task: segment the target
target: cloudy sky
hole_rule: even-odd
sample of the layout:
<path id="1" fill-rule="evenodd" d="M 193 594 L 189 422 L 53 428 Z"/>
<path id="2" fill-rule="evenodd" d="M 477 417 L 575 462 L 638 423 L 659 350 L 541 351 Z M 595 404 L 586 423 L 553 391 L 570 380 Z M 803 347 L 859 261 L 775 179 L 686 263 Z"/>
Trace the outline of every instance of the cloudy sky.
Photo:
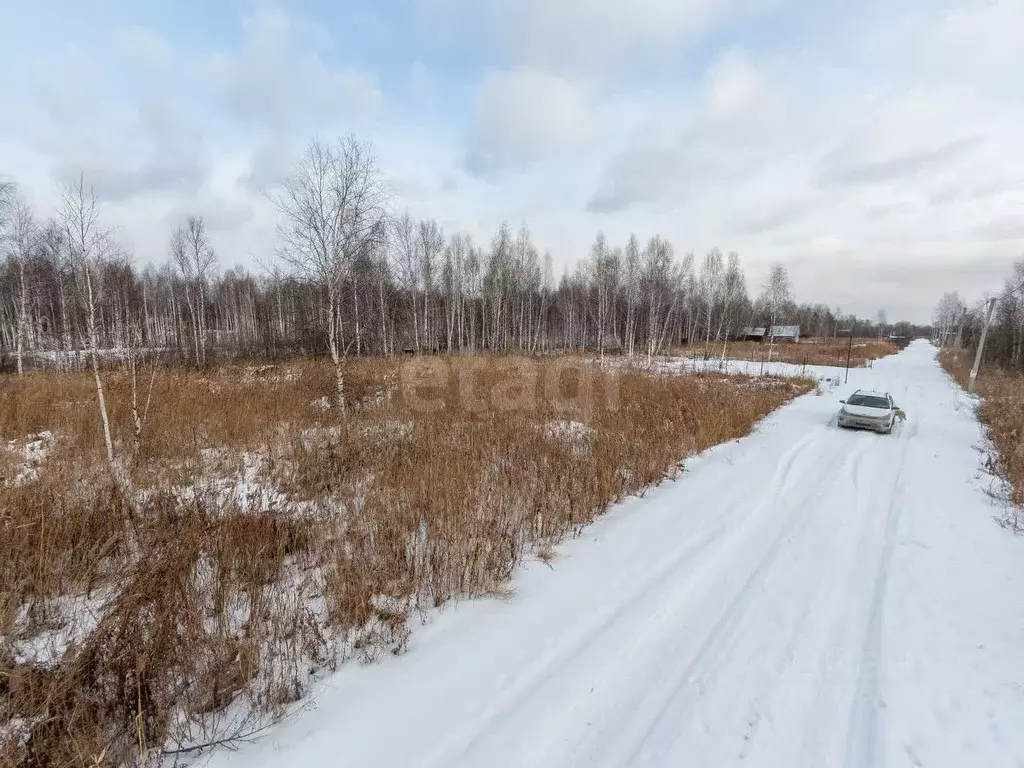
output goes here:
<path id="1" fill-rule="evenodd" d="M 171 227 L 190 212 L 205 215 L 224 266 L 266 264 L 274 252 L 274 219 L 266 199 L 308 139 L 351 131 L 372 141 L 399 206 L 486 241 L 502 219 L 528 223 L 540 248 L 551 250 L 557 270 L 583 256 L 599 229 L 614 242 L 661 233 L 678 251 L 738 250 L 756 293 L 772 261 L 789 264 L 796 297 L 870 315 L 884 307 L 890 316 L 926 321 L 940 293 L 956 287 L 969 300 L 999 286 L 1013 259 L 1024 253 L 1024 0 L 362 0 L 216 0 L 45 0 L 33 3 L 0 0 L 5 33 L 0 58 L 6 81 L 0 101 L 0 175 L 15 179 L 41 211 L 53 205 L 58 184 L 84 171 L 106 203 L 107 217 L 140 262 L 163 260 Z"/>

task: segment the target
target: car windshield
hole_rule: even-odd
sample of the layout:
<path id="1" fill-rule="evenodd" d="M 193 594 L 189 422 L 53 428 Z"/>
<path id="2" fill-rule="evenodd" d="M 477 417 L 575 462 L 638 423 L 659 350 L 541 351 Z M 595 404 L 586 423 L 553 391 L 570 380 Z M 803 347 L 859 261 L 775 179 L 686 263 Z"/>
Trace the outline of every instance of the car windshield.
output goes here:
<path id="1" fill-rule="evenodd" d="M 888 400 L 884 397 L 871 395 L 855 394 L 848 399 L 847 404 L 853 406 L 859 406 L 873 408 L 888 409 L 889 405 Z"/>

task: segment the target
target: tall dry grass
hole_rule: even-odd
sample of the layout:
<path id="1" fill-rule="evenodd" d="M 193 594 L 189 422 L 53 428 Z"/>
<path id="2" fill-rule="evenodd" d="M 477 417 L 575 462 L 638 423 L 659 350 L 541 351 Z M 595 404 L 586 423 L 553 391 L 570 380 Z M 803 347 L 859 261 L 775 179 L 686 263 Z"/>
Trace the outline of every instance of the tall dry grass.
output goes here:
<path id="1" fill-rule="evenodd" d="M 985 426 L 997 454 L 987 460 L 988 468 L 1006 482 L 1012 508 L 1004 518 L 1006 524 L 1018 530 L 1024 530 L 1024 516 L 1019 512 L 1024 506 L 1024 375 L 996 367 L 985 367 L 976 381 L 975 391 L 979 395 L 978 416 Z M 944 368 L 962 387 L 966 388 L 973 363 L 973 353 L 969 350 L 941 350 L 939 357 Z"/>
<path id="2" fill-rule="evenodd" d="M 815 339 L 805 339 L 797 343 L 777 342 L 770 351 L 772 361 L 798 365 L 845 366 L 849 354 L 851 367 L 865 367 L 869 362 L 898 352 L 899 348 L 887 339 L 864 338 L 853 340 L 852 347 L 848 339 L 821 340 Z M 728 359 L 759 362 L 768 359 L 769 347 L 768 343 L 752 342 L 730 342 L 726 347 L 726 355 Z M 721 357 L 723 345 L 716 343 L 707 348 L 707 355 L 712 358 Z M 702 345 L 696 343 L 688 352 L 703 357 L 705 353 Z"/>
<path id="3" fill-rule="evenodd" d="M 206 373 L 157 370 L 149 419 L 137 454 L 127 451 L 133 437 L 127 375 L 111 372 L 107 377 L 113 431 L 129 469 L 135 494 L 127 500 L 106 470 L 92 381 L 76 374 L 0 378 L 0 551 L 0 764 L 62 766 L 137 762 L 248 734 L 305 694 L 314 674 L 353 657 L 369 660 L 405 648 L 409 616 L 457 597 L 505 593 L 513 569 L 532 553 L 544 557 L 557 540 L 576 535 L 612 502 L 662 479 L 669 468 L 696 451 L 745 434 L 762 416 L 813 385 L 806 381 L 611 373 L 588 362 L 497 357 L 355 362 L 347 373 L 351 408 L 344 416 L 328 407 L 334 376 L 328 365 L 307 361 L 255 368 L 225 367 Z"/>

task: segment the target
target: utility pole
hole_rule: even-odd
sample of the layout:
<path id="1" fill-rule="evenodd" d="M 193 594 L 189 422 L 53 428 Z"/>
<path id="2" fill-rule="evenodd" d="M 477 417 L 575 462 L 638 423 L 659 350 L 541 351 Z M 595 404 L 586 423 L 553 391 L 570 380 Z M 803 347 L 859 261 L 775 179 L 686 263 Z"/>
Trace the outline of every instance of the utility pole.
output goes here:
<path id="1" fill-rule="evenodd" d="M 970 375 L 968 385 L 968 391 L 973 393 L 983 356 L 984 347 L 992 316 L 997 300 L 996 298 L 991 298 L 988 303 L 981 335 L 973 366 Z"/>
<path id="2" fill-rule="evenodd" d="M 853 326 L 849 328 L 842 328 L 836 330 L 838 334 L 850 334 L 850 340 L 847 344 L 846 349 L 846 379 L 842 382 L 845 384 L 850 384 L 850 356 L 853 351 Z"/>
<path id="3" fill-rule="evenodd" d="M 854 328 L 852 324 L 849 333 L 848 350 L 845 375 L 844 384 L 848 384 L 848 380 L 852 351 L 852 344 L 854 333 Z"/>

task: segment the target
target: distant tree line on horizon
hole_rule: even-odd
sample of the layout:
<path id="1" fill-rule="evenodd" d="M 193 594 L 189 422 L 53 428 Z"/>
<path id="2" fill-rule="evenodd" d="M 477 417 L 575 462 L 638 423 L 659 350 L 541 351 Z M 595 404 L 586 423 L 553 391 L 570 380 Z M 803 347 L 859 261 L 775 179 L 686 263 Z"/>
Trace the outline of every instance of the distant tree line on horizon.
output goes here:
<path id="1" fill-rule="evenodd" d="M 861 335 L 916 333 L 911 324 L 866 321 L 819 304 L 796 304 L 784 265 L 775 264 L 761 293 L 751 298 L 738 254 L 713 250 L 699 258 L 691 253 L 680 254 L 660 235 L 613 245 L 598 233 L 588 255 L 555 279 L 550 253 L 540 254 L 525 223 L 517 229 L 504 222 L 486 245 L 462 232 L 445 233 L 436 221 L 394 212 L 370 147 L 350 135 L 331 143 L 312 141 L 274 200 L 281 219 L 275 262 L 263 275 L 236 268 L 219 271 L 215 245 L 198 211 L 169 233 L 166 259 L 160 266 L 139 268 L 103 223 L 99 194 L 81 177 L 64 187 L 59 209 L 41 216 L 30 208 L 11 181 L 0 185 L 0 369 L 20 371 L 49 364 L 80 365 L 108 350 L 158 350 L 168 358 L 202 367 L 213 360 L 239 356 L 272 359 L 290 355 L 331 355 L 337 369 L 339 397 L 343 400 L 345 361 L 353 356 L 400 354 L 404 352 L 585 352 L 651 356 L 685 343 L 716 355 L 747 325 L 799 324 L 803 336 L 829 338 L 852 326 Z"/>

